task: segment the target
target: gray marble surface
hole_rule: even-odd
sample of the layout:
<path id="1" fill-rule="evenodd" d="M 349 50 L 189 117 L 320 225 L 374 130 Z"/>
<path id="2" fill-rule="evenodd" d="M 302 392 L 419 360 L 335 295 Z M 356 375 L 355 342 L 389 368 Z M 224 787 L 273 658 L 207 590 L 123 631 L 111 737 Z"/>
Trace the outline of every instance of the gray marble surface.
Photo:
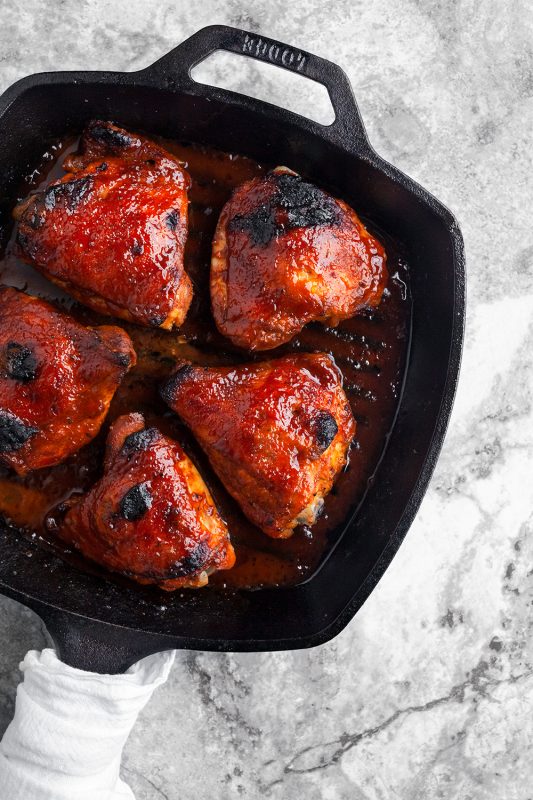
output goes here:
<path id="1" fill-rule="evenodd" d="M 469 298 L 467 337 L 460 387 L 445 448 L 420 513 L 391 567 L 358 616 L 335 641 L 309 652 L 235 655 L 181 653 L 167 686 L 159 690 L 137 724 L 125 751 L 124 774 L 140 799 L 175 800 L 254 798 L 325 800 L 530 800 L 533 795 L 533 660 L 532 643 L 533 563 L 533 354 L 533 231 L 531 220 L 533 185 L 533 9 L 526 0 L 500 2 L 399 0 L 287 0 L 215 2 L 64 0 L 56 3 L 6 0 L 0 4 L 0 89 L 31 71 L 80 68 L 132 69 L 147 65 L 195 30 L 212 22 L 225 22 L 270 35 L 338 61 L 350 75 L 372 143 L 384 155 L 442 199 L 456 213 L 464 233 L 468 262 Z M 19 661 L 27 649 L 43 647 L 44 635 L 38 619 L 15 603 L 0 599 L 0 734 L 12 715 Z M 241 63 L 237 71 L 224 61 L 201 70 L 215 80 L 232 80 L 235 88 L 251 89 L 283 105 L 289 85 L 277 75 L 262 74 L 255 63 Z M 292 101 L 302 112 L 315 102 L 303 88 Z"/>

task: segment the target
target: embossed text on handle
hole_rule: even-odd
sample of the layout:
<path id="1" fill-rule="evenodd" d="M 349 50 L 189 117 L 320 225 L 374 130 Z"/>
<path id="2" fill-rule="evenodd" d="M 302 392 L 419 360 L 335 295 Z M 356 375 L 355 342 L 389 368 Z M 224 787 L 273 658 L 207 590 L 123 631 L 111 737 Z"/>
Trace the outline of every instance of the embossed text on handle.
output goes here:
<path id="1" fill-rule="evenodd" d="M 297 71 L 302 71 L 306 63 L 306 55 L 289 47 L 284 46 L 260 37 L 253 37 L 246 34 L 242 46 L 242 52 L 271 63 L 278 64 Z"/>

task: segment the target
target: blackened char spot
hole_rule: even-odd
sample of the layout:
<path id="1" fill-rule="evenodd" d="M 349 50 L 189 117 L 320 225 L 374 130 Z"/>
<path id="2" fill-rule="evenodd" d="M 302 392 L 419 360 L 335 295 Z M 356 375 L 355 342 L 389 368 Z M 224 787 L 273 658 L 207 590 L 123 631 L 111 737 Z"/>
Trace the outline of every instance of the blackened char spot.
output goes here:
<path id="1" fill-rule="evenodd" d="M 122 352 L 116 351 L 112 353 L 112 357 L 115 363 L 120 366 L 125 367 L 129 367 L 131 364 L 131 355 L 126 352 Z"/>
<path id="2" fill-rule="evenodd" d="M 98 173 L 99 172 L 103 172 L 107 170 L 108 168 L 108 166 L 107 162 L 103 161 L 97 168 Z"/>
<path id="3" fill-rule="evenodd" d="M 120 501 L 120 512 L 122 517 L 129 521 L 137 521 L 152 507 L 152 496 L 147 482 L 142 482 L 129 489 Z"/>
<path id="4" fill-rule="evenodd" d="M 144 251 L 144 247 L 142 243 L 135 239 L 133 244 L 131 247 L 131 253 L 134 255 L 141 255 Z"/>
<path id="5" fill-rule="evenodd" d="M 205 568 L 208 562 L 210 554 L 210 549 L 207 542 L 201 541 L 184 557 L 180 560 L 175 562 L 169 569 L 168 576 L 174 578 L 190 576 L 200 572 Z"/>
<path id="6" fill-rule="evenodd" d="M 180 219 L 180 215 L 178 210 L 173 209 L 166 215 L 165 220 L 166 227 L 172 231 L 176 230 Z"/>
<path id="7" fill-rule="evenodd" d="M 50 211 L 55 207 L 56 203 L 56 196 L 55 187 L 51 187 L 44 193 L 44 205 L 46 210 Z"/>
<path id="8" fill-rule="evenodd" d="M 19 450 L 31 437 L 39 432 L 39 429 L 26 424 L 16 416 L 4 410 L 0 410 L 0 453 L 6 453 Z"/>
<path id="9" fill-rule="evenodd" d="M 122 450 L 125 454 L 129 455 L 139 451 L 145 451 L 158 438 L 159 434 L 158 429 L 151 427 L 134 432 L 128 435 L 125 439 L 122 446 Z"/>
<path id="10" fill-rule="evenodd" d="M 270 200 L 247 214 L 236 214 L 229 222 L 228 227 L 230 231 L 244 231 L 256 245 L 265 246 L 276 237 L 295 228 L 334 225 L 340 223 L 340 211 L 334 199 L 317 187 L 303 180 L 296 175 L 272 173 L 270 177 L 274 180 L 276 188 Z"/>
<path id="11" fill-rule="evenodd" d="M 119 150 L 131 147 L 135 144 L 134 138 L 129 135 L 124 131 L 116 128 L 110 124 L 102 123 L 95 123 L 90 126 L 89 133 L 90 138 L 99 143 L 104 145 L 112 150 Z"/>
<path id="12" fill-rule="evenodd" d="M 331 413 L 327 411 L 320 411 L 314 421 L 314 431 L 317 443 L 321 451 L 323 452 L 330 446 L 338 431 L 338 426 L 335 419 Z"/>
<path id="13" fill-rule="evenodd" d="M 28 235 L 23 231 L 21 227 L 18 227 L 16 235 L 16 240 L 18 244 L 24 250 L 28 251 L 30 244 L 30 240 Z"/>
<path id="14" fill-rule="evenodd" d="M 171 376 L 169 380 L 160 387 L 160 395 L 167 404 L 171 405 L 177 390 L 181 383 L 193 372 L 194 368 L 192 364 L 184 364 Z"/>
<path id="15" fill-rule="evenodd" d="M 257 245 L 267 245 L 280 231 L 276 223 L 274 209 L 269 205 L 262 205 L 248 214 L 237 214 L 229 222 L 228 227 L 230 231 L 241 231 L 247 233 L 251 240 Z"/>
<path id="16" fill-rule="evenodd" d="M 279 173 L 274 175 L 277 188 L 274 198 L 275 204 L 287 211 L 287 228 L 319 226 L 336 224 L 339 220 L 339 209 L 334 199 L 312 184 L 302 180 L 301 176 Z"/>
<path id="17" fill-rule="evenodd" d="M 91 176 L 86 176 L 50 186 L 45 192 L 44 197 L 44 205 L 47 211 L 53 210 L 57 204 L 63 203 L 68 210 L 74 210 L 85 196 L 91 191 L 94 181 Z"/>
<path id="18" fill-rule="evenodd" d="M 158 327 L 162 325 L 162 323 L 166 320 L 167 316 L 167 315 L 163 314 L 159 314 L 159 315 L 151 317 L 149 321 L 149 324 L 154 327 Z"/>
<path id="19" fill-rule="evenodd" d="M 26 216 L 25 220 L 30 227 L 34 230 L 40 229 L 43 225 L 45 220 L 45 216 L 44 212 L 42 208 L 42 203 L 39 202 L 37 197 L 32 206 L 28 207 L 28 212 Z"/>
<path id="20" fill-rule="evenodd" d="M 5 370 L 8 377 L 23 382 L 28 382 L 34 380 L 36 376 L 38 363 L 31 349 L 16 342 L 11 341 L 7 344 L 5 358 Z"/>

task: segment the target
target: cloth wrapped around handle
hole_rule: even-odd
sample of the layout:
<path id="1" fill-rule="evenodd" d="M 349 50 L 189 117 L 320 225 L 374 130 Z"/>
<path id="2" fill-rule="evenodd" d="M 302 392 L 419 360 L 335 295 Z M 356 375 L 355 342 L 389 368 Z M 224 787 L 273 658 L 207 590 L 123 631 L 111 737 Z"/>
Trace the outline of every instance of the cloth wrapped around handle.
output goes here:
<path id="1" fill-rule="evenodd" d="M 132 791 L 119 777 L 122 750 L 139 713 L 148 701 L 155 689 L 166 681 L 176 654 L 171 651 L 150 656 L 140 661 L 122 675 L 102 675 L 83 671 L 63 664 L 52 649 L 45 649 L 40 653 L 31 650 L 20 665 L 25 678 L 17 691 L 15 715 L 0 744 L 0 800 L 135 800 Z"/>

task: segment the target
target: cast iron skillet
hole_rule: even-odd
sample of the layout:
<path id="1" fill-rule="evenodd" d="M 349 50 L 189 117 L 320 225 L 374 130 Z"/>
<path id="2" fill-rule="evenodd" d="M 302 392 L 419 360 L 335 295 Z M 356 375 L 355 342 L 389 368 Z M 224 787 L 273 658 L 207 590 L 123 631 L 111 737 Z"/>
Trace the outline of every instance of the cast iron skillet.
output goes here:
<path id="1" fill-rule="evenodd" d="M 311 647 L 331 639 L 347 624 L 374 588 L 399 547 L 419 507 L 441 447 L 457 383 L 464 326 L 465 295 L 464 256 L 461 234 L 453 217 L 435 198 L 376 154 L 370 147 L 346 74 L 334 63 L 258 35 L 223 26 L 205 27 L 153 65 L 136 73 L 85 72 L 49 73 L 30 76 L 14 84 L 0 99 L 0 225 L 5 237 L 10 230 L 10 213 L 20 181 L 39 161 L 47 145 L 70 131 L 80 131 L 91 118 L 111 119 L 127 127 L 247 155 L 268 163 L 285 164 L 330 188 L 403 243 L 409 254 L 413 308 L 411 351 L 396 421 L 375 479 L 356 514 L 347 519 L 341 541 L 315 575 L 300 586 L 246 591 L 202 590 L 169 595 L 122 585 L 77 570 L 4 525 L 0 529 L 0 591 L 32 608 L 44 621 L 63 660 L 77 667 L 102 672 L 120 672 L 144 655 L 171 648 L 229 651 L 256 651 Z M 272 105 L 239 94 L 194 83 L 189 74 L 192 67 L 218 49 L 232 51 L 294 71 L 326 86 L 336 115 L 333 125 L 324 126 Z"/>

